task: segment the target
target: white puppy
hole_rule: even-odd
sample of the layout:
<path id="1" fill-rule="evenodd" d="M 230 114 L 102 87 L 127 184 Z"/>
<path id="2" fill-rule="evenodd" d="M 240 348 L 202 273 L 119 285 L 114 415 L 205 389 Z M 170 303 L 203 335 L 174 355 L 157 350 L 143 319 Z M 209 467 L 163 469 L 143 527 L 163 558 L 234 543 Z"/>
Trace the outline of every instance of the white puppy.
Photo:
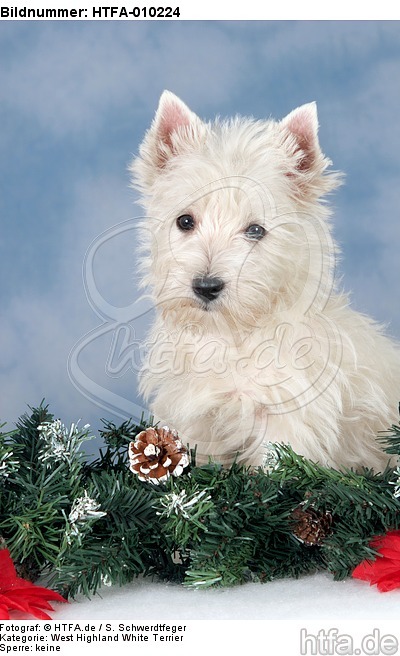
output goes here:
<path id="1" fill-rule="evenodd" d="M 225 464 L 233 461 L 261 464 L 266 441 L 290 443 L 296 452 L 334 467 L 372 466 L 380 471 L 388 460 L 375 437 L 396 421 L 400 389 L 400 350 L 371 319 L 351 309 L 347 296 L 334 285 L 336 247 L 330 234 L 329 211 L 323 198 L 340 184 L 340 175 L 327 170 L 331 162 L 322 154 L 317 137 L 318 125 L 315 103 L 301 106 L 279 122 L 237 118 L 204 123 L 173 93 L 163 92 L 156 116 L 131 167 L 135 185 L 140 189 L 147 218 L 142 222 L 144 283 L 149 286 L 158 313 L 147 344 L 148 354 L 141 376 L 141 390 L 157 419 L 177 430 L 183 441 L 196 445 L 200 463 L 210 456 Z"/>

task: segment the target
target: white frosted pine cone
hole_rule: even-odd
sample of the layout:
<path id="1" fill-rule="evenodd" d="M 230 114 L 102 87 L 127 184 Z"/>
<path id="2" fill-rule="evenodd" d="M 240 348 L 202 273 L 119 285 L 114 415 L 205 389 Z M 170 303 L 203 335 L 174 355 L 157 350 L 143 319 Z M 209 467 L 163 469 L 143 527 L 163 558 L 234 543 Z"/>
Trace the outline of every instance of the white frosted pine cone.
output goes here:
<path id="1" fill-rule="evenodd" d="M 170 475 L 178 476 L 182 474 L 184 469 L 189 465 L 189 459 L 187 450 L 179 439 L 177 433 L 171 430 L 167 427 L 151 427 L 140 432 L 136 437 L 135 441 L 131 442 L 129 446 L 130 469 L 134 473 L 138 475 L 139 480 L 151 482 L 157 484 L 164 482 L 168 479 Z"/>

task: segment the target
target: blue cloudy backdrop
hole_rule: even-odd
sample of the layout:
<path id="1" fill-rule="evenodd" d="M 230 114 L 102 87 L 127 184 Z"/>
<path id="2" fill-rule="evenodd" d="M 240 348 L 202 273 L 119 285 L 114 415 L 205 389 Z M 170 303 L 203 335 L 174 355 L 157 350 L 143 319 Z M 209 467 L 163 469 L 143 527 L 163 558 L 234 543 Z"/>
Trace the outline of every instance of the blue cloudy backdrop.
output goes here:
<path id="1" fill-rule="evenodd" d="M 0 419 L 12 422 L 26 408 L 45 397 L 54 413 L 68 422 L 80 417 L 98 427 L 100 416 L 114 419 L 136 409 L 135 345 L 150 319 L 141 306 L 133 308 L 133 330 L 98 329 L 107 320 L 106 303 L 124 308 L 137 298 L 134 217 L 141 213 L 134 205 L 135 193 L 129 187 L 128 164 L 152 118 L 160 94 L 165 87 L 180 95 L 202 118 L 238 113 L 281 118 L 300 103 L 318 101 L 321 145 L 337 168 L 346 172 L 346 184 L 334 197 L 336 234 L 344 255 L 338 269 L 344 276 L 344 286 L 353 292 L 353 305 L 389 325 L 389 332 L 400 339 L 399 283 L 400 279 L 400 185 L 399 166 L 400 136 L 400 25 L 396 22 L 116 22 L 1 22 L 0 26 L 0 101 L 1 340 Z M 106 238 L 93 244 L 91 265 L 102 308 L 94 298 L 87 273 L 81 276 L 85 253 L 95 239 L 106 230 Z M 90 332 L 90 337 L 70 365 L 75 387 L 66 369 L 71 349 Z"/>

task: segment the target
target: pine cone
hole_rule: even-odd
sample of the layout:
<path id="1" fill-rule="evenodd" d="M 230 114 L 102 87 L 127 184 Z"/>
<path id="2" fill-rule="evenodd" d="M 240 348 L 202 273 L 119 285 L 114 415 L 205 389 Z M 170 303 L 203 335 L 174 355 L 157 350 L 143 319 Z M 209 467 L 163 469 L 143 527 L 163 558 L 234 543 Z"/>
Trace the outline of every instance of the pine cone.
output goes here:
<path id="1" fill-rule="evenodd" d="M 155 484 L 166 481 L 170 475 L 178 476 L 182 474 L 184 468 L 189 465 L 189 460 L 187 450 L 179 439 L 177 433 L 166 427 L 161 428 L 151 427 L 139 433 L 136 437 L 135 441 L 130 443 L 129 448 L 130 467 L 131 471 L 138 475 L 139 480 L 145 481 L 149 481 Z"/>
<path id="2" fill-rule="evenodd" d="M 319 546 L 331 531 L 332 517 L 331 513 L 327 512 L 320 512 L 311 507 L 304 509 L 299 505 L 291 514 L 291 518 L 294 523 L 293 533 L 296 538 L 308 546 Z"/>

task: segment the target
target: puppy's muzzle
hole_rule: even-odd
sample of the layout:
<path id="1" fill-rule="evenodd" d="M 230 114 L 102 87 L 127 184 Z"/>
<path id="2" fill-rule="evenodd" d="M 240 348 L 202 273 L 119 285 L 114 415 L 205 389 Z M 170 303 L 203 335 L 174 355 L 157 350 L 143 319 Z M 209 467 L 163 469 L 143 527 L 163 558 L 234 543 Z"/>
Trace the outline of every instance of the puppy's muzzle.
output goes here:
<path id="1" fill-rule="evenodd" d="M 225 285 L 224 281 L 222 279 L 215 277 L 196 277 L 192 283 L 192 287 L 194 292 L 202 301 L 209 302 L 216 299 L 219 295 Z"/>

